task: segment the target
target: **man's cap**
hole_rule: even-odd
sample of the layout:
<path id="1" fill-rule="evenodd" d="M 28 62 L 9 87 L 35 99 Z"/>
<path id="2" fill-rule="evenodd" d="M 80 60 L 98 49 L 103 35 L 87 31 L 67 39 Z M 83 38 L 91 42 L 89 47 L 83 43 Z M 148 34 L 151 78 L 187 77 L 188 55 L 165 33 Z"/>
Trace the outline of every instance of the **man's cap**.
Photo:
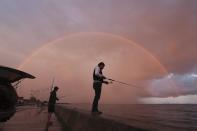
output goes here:
<path id="1" fill-rule="evenodd" d="M 55 90 L 59 89 L 59 87 L 55 86 L 54 89 Z"/>
<path id="2" fill-rule="evenodd" d="M 99 65 L 104 65 L 105 66 L 104 62 L 101 62 L 97 65 L 101 66 Z"/>

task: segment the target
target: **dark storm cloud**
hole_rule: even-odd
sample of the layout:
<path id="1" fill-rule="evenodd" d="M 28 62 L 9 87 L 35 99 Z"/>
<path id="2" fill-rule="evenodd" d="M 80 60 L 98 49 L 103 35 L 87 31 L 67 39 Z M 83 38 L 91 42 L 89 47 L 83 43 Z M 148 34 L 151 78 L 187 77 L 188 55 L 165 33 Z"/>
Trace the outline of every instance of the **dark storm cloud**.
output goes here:
<path id="1" fill-rule="evenodd" d="M 186 95 L 193 95 L 197 94 L 196 86 L 197 84 L 197 75 L 193 73 L 189 74 L 184 74 L 178 75 L 174 74 L 170 74 L 160 79 L 156 79 L 151 81 L 149 91 L 151 98 L 152 96 L 157 97 L 169 97 L 173 96 L 174 97 Z"/>
<path id="2" fill-rule="evenodd" d="M 77 32 L 87 32 L 91 31 L 98 32 L 108 32 L 124 36 L 144 46 L 158 58 L 170 72 L 185 73 L 196 67 L 196 59 L 197 61 L 195 50 L 197 47 L 195 35 L 197 28 L 197 7 L 196 9 L 197 1 L 195 0 L 159 0 L 107 0 L 103 1 L 85 0 L 70 0 L 66 1 L 62 0 L 56 1 L 49 0 L 45 1 L 36 0 L 32 1 L 18 0 L 20 1 L 12 0 L 10 1 L 2 0 L 0 6 L 0 15 L 1 19 L 0 24 L 2 28 L 0 30 L 0 37 L 1 47 L 11 51 L 25 56 L 41 45 L 62 35 Z M 23 57 L 19 59 L 24 59 Z"/>
<path id="3" fill-rule="evenodd" d="M 52 0 L 35 0 L 31 1 L 23 0 L 0 0 L 0 57 L 2 64 L 14 67 L 17 67 L 28 56 L 34 51 L 44 44 L 57 38 L 71 33 L 84 32 L 107 32 L 125 37 L 143 46 L 155 56 L 156 56 L 161 63 L 165 66 L 168 71 L 178 76 L 183 76 L 176 78 L 176 81 L 183 81 L 179 83 L 184 83 L 183 77 L 187 74 L 196 73 L 197 71 L 197 55 L 196 51 L 197 47 L 197 41 L 196 37 L 197 31 L 197 7 L 196 9 L 197 1 L 195 0 L 82 0 L 60 0 L 56 1 Z M 164 96 L 175 95 L 169 90 L 164 93 L 169 94 Z M 165 78 L 160 78 L 163 84 L 167 86 L 167 81 L 163 80 Z M 186 92 L 188 94 L 193 92 L 183 89 L 182 94 Z"/>

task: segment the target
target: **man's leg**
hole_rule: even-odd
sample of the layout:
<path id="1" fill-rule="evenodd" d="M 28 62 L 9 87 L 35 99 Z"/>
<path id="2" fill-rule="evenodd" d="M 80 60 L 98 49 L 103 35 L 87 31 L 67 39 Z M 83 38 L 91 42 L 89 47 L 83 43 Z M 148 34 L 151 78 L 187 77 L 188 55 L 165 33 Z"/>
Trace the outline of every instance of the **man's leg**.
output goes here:
<path id="1" fill-rule="evenodd" d="M 101 87 L 102 83 L 94 83 L 95 96 L 94 99 L 92 107 L 92 112 L 98 111 L 98 102 L 100 98 L 101 94 Z"/>
<path id="2" fill-rule="evenodd" d="M 52 114 L 50 111 L 48 114 L 48 124 L 50 122 Z"/>
<path id="3" fill-rule="evenodd" d="M 48 131 L 48 129 L 50 125 L 51 122 L 50 121 L 52 114 L 51 112 L 48 112 L 48 119 L 46 124 L 45 131 Z"/>
<path id="4" fill-rule="evenodd" d="M 48 124 L 52 123 L 51 120 L 52 115 L 55 111 L 55 105 L 51 104 L 48 106 L 48 119 L 47 123 L 50 123 Z"/>

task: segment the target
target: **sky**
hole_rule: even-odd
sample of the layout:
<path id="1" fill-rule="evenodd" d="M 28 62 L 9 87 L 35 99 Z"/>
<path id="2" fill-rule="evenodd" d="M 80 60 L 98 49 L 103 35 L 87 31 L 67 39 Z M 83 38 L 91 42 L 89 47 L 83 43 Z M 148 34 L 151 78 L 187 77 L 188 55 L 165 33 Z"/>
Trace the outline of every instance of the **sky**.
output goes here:
<path id="1" fill-rule="evenodd" d="M 18 93 L 27 97 L 33 92 L 43 99 L 47 99 L 47 90 L 44 94 L 44 90 L 50 86 L 53 77 L 56 77 L 56 84 L 62 87 L 65 86 L 59 94 L 65 97 L 65 101 L 80 102 L 89 102 L 93 96 L 91 78 L 93 68 L 98 62 L 103 61 L 107 64 L 104 73 L 119 80 L 139 85 L 143 89 L 136 89 L 122 86 L 114 83 L 103 90 L 102 103 L 131 103 L 137 101 L 141 98 L 151 97 L 145 100 L 154 103 L 196 103 L 197 85 L 197 55 L 195 49 L 197 49 L 196 39 L 197 27 L 197 0 L 111 0 L 60 0 L 56 1 L 52 0 L 0 0 L 0 55 L 1 65 L 17 68 L 32 73 L 38 78 L 34 81 L 26 80 L 21 86 Z"/>

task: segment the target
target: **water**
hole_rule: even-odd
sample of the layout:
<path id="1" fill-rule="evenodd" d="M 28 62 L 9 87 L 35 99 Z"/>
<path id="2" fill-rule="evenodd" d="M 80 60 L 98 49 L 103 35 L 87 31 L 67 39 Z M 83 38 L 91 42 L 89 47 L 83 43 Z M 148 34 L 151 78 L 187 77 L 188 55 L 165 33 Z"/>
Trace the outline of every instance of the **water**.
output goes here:
<path id="1" fill-rule="evenodd" d="M 128 124 L 139 127 L 147 129 L 163 131 L 175 131 L 173 130 L 180 131 L 197 131 L 197 105 L 183 104 L 139 104 L 129 105 L 121 104 L 117 105 L 107 104 L 103 104 L 101 105 L 100 106 L 100 110 L 104 111 L 104 115 L 112 116 L 119 119 L 121 121 Z M 90 112 L 91 106 L 92 105 L 88 104 L 72 104 L 69 106 L 80 108 L 78 109 L 89 110 Z"/>

